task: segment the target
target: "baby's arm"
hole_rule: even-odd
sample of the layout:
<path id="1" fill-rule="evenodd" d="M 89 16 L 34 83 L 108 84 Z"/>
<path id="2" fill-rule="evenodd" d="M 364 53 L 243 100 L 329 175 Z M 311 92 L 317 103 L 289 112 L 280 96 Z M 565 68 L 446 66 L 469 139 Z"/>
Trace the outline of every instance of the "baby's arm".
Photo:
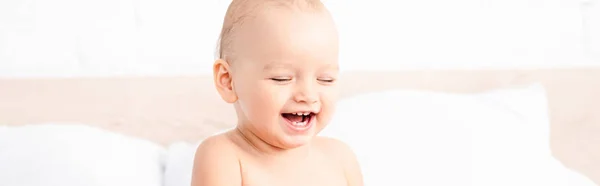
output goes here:
<path id="1" fill-rule="evenodd" d="M 210 137 L 203 141 L 199 146 L 196 152 L 193 169 L 191 185 L 194 186 L 238 186 L 242 185 L 242 181 L 239 162 L 235 152 L 231 149 L 231 144 L 229 144 L 221 137 Z"/>
<path id="2" fill-rule="evenodd" d="M 340 163 L 343 168 L 347 182 L 348 182 L 348 186 L 364 186 L 363 178 L 359 164 L 356 156 L 349 146 L 343 142 L 336 139 L 330 138 L 322 138 L 326 143 L 326 149 L 332 151 L 328 151 L 334 156 L 331 157 L 337 160 L 341 160 Z"/>
<path id="3" fill-rule="evenodd" d="M 363 178 L 359 164 L 355 154 L 354 153 L 349 146 L 348 146 L 342 142 L 339 143 L 341 144 L 340 151 L 341 157 L 343 157 L 343 161 L 347 182 L 348 180 L 348 186 L 362 186 L 364 185 L 363 180 Z"/>

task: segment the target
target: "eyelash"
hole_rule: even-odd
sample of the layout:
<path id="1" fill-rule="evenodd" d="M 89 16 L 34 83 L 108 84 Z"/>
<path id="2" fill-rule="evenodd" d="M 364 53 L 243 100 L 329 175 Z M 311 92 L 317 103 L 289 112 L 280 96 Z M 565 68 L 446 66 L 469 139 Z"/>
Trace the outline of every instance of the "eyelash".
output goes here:
<path id="1" fill-rule="evenodd" d="M 332 83 L 336 80 L 332 79 L 318 79 L 318 81 L 321 81 L 327 83 Z"/>
<path id="2" fill-rule="evenodd" d="M 272 80 L 278 82 L 284 82 L 291 81 L 291 78 L 269 78 Z"/>
<path id="3" fill-rule="evenodd" d="M 269 78 L 272 80 L 276 82 L 286 82 L 291 81 L 291 78 Z M 326 83 L 332 83 L 336 81 L 333 79 L 316 79 L 319 81 Z"/>

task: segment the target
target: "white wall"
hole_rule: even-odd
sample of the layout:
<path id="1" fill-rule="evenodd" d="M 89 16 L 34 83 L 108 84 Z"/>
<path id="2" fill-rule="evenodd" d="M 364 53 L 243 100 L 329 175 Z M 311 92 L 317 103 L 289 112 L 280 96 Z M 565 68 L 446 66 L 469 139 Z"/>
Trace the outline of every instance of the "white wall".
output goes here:
<path id="1" fill-rule="evenodd" d="M 67 0 L 42 1 L 21 0 L 2 0 L 0 4 L 0 76 L 99 76 L 122 75 L 162 75 L 195 74 L 207 72 L 211 65 L 222 18 L 228 2 L 213 0 Z"/>
<path id="2" fill-rule="evenodd" d="M 533 68 L 587 66 L 600 66 L 600 6 L 596 0 L 463 0 L 398 1 L 378 0 L 372 1 L 326 0 L 338 23 L 342 37 L 341 60 L 343 70 L 382 70 L 434 68 L 470 69 L 475 68 Z M 40 76 L 49 77 L 143 75 L 178 75 L 209 74 L 223 15 L 229 0 L 59 0 L 49 1 L 17 0 L 2 0 L 0 4 L 0 77 L 25 77 Z"/>
<path id="3" fill-rule="evenodd" d="M 345 65 L 347 69 L 367 69 L 380 70 L 384 69 L 429 68 L 523 68 L 584 66 L 589 65 L 600 66 L 600 61 L 587 60 L 583 49 L 582 40 L 591 40 L 582 36 L 593 37 L 600 32 L 592 33 L 593 26 L 597 28 L 600 23 L 597 18 L 592 22 L 594 15 L 587 14 L 586 20 L 590 27 L 583 29 L 583 13 L 580 1 L 542 0 L 506 0 L 484 1 L 475 0 L 441 1 L 396 1 L 394 6 L 382 6 L 371 1 L 352 7 L 361 7 L 361 10 L 340 11 L 339 19 L 344 45 L 343 61 L 356 61 Z M 596 12 L 600 12 L 599 6 L 594 8 Z M 590 7 L 585 13 L 593 11 Z M 587 3 L 588 7 L 594 4 Z"/>
<path id="4" fill-rule="evenodd" d="M 586 52 L 592 56 L 596 61 L 600 61 L 600 0 L 588 0 L 584 1 L 584 5 L 582 9 L 584 20 L 583 18 L 584 41 L 584 45 Z"/>

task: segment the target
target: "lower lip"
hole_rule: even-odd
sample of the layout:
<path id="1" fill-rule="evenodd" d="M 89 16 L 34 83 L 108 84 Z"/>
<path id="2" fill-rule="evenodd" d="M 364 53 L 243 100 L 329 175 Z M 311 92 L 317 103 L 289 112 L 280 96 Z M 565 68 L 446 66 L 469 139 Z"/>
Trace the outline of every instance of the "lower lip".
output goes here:
<path id="1" fill-rule="evenodd" d="M 286 122 L 286 124 L 292 131 L 297 132 L 304 132 L 310 129 L 315 121 L 316 115 L 312 115 L 309 119 L 306 125 L 302 126 L 297 126 L 293 124 L 293 122 L 282 116 L 281 116 Z"/>

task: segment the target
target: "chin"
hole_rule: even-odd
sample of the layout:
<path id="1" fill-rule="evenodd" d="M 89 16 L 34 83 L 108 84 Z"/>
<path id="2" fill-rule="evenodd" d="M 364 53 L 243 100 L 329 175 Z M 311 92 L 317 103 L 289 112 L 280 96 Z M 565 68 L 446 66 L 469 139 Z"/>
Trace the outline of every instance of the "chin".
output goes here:
<path id="1" fill-rule="evenodd" d="M 315 136 L 317 132 L 318 124 L 315 117 L 314 119 L 305 125 L 299 128 L 293 126 L 287 121 L 283 120 L 280 124 L 282 130 L 280 132 L 278 136 L 278 140 L 281 148 L 288 149 L 295 148 L 309 144 Z"/>
<path id="2" fill-rule="evenodd" d="M 291 149 L 303 146 L 309 144 L 311 144 L 310 143 L 314 137 L 314 135 L 298 136 L 291 136 L 283 134 L 285 135 L 281 137 L 279 141 L 279 147 L 283 149 Z"/>

